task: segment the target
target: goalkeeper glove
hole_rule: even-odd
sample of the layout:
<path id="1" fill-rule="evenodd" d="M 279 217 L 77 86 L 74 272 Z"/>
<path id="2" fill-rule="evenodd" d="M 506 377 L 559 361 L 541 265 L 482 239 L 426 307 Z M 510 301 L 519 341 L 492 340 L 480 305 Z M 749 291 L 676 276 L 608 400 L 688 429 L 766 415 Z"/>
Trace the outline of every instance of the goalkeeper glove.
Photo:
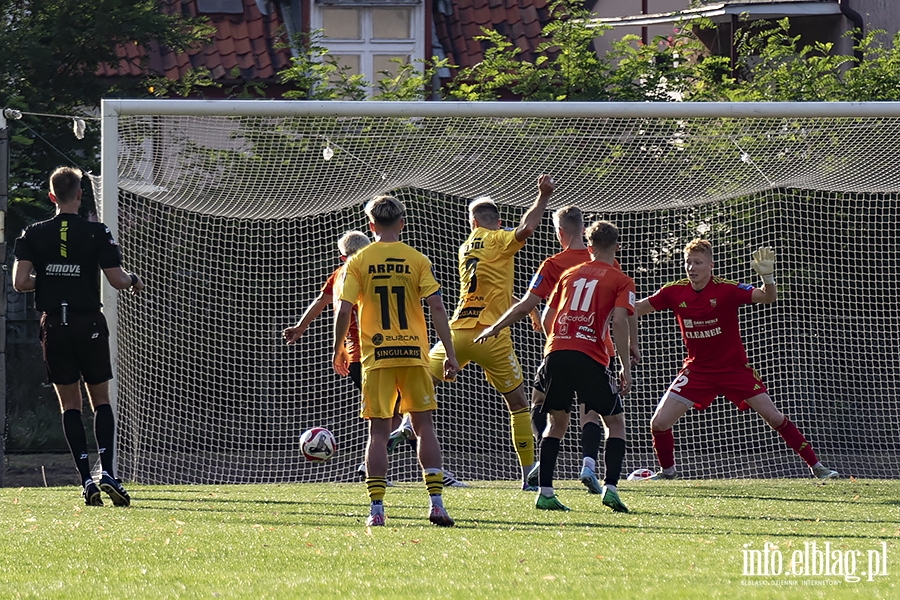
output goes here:
<path id="1" fill-rule="evenodd" d="M 751 266 L 756 273 L 761 277 L 765 284 L 774 285 L 775 283 L 774 273 L 775 267 L 775 251 L 768 247 L 763 247 L 751 254 Z"/>

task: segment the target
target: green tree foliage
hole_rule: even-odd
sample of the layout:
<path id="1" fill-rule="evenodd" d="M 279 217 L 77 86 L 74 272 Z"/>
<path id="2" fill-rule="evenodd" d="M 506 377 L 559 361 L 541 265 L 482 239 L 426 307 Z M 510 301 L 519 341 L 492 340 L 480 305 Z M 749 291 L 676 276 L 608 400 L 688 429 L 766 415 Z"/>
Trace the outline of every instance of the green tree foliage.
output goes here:
<path id="1" fill-rule="evenodd" d="M 431 83 L 435 73 L 449 64 L 446 59 L 440 60 L 435 57 L 430 61 L 417 61 L 413 63 L 405 63 L 398 59 L 391 60 L 398 65 L 394 72 L 380 71 L 374 85 L 367 82 L 361 74 L 351 74 L 349 66 L 339 64 L 336 58 L 330 55 L 321 29 L 308 33 L 295 34 L 290 42 L 295 54 L 291 61 L 291 65 L 278 73 L 281 83 L 294 87 L 282 95 L 288 99 L 331 100 L 365 100 L 369 95 L 368 87 L 372 87 L 374 99 L 399 101 L 422 100 L 430 95 Z"/>
<path id="2" fill-rule="evenodd" d="M 739 101 L 824 101 L 841 99 L 842 70 L 851 65 L 853 57 L 835 54 L 832 42 L 818 42 L 802 45 L 800 35 L 791 35 L 789 19 L 785 18 L 774 23 L 754 23 L 744 28 L 735 41 L 738 52 L 737 70 L 740 76 L 731 90 L 722 90 L 728 99 Z"/>
<path id="3" fill-rule="evenodd" d="M 439 70 L 449 66 L 449 60 L 433 57 L 432 61 L 416 61 L 416 63 L 406 63 L 399 59 L 390 60 L 398 65 L 395 72 L 379 71 L 380 78 L 376 81 L 374 99 L 379 100 L 406 101 L 423 100 L 431 96 L 432 92 L 431 86 L 436 74 Z"/>
<path id="4" fill-rule="evenodd" d="M 199 20 L 161 14 L 158 2 L 149 0 L 0 0 L 0 12 L 4 25 L 0 32 L 0 108 L 9 107 L 32 113 L 86 115 L 99 108 L 100 98 L 120 95 L 143 96 L 148 94 L 148 81 L 131 79 L 116 80 L 95 76 L 99 66 L 119 64 L 118 49 L 130 44 L 148 47 L 153 41 L 173 50 L 184 50 L 194 43 L 208 39 L 210 29 Z M 72 134 L 72 120 L 24 116 L 22 121 L 10 121 L 10 228 L 44 216 L 50 209 L 46 196 L 46 176 L 57 165 L 74 163 L 83 168 L 97 170 L 99 151 L 99 126 L 89 120 L 84 139 L 79 140 Z"/>
<path id="5" fill-rule="evenodd" d="M 604 33 L 605 29 L 586 27 L 585 23 L 592 15 L 585 7 L 562 0 L 551 6 L 553 18 L 544 28 L 543 35 L 548 41 L 541 43 L 535 52 L 536 58 L 533 62 L 522 60 L 520 49 L 498 32 L 485 29 L 483 35 L 475 38 L 489 44 L 482 61 L 475 66 L 460 70 L 449 86 L 449 97 L 460 100 L 492 100 L 512 96 L 535 101 L 576 101 L 610 99 L 603 86 L 611 71 L 610 60 L 598 57 L 593 48 L 593 39 Z"/>
<path id="6" fill-rule="evenodd" d="M 366 98 L 366 83 L 362 75 L 349 73 L 349 67 L 340 65 L 337 60 L 329 54 L 322 41 L 323 37 L 321 30 L 316 30 L 309 33 L 299 33 L 292 36 L 290 43 L 295 52 L 295 56 L 291 58 L 291 65 L 277 74 L 281 82 L 294 88 L 282 94 L 286 99 L 305 100 L 361 100 Z"/>

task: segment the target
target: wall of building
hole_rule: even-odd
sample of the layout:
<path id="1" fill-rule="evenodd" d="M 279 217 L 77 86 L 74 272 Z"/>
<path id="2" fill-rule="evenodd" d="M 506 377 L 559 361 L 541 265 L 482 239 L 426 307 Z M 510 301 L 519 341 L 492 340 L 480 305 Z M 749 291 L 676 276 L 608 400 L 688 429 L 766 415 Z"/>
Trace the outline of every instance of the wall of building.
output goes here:
<path id="1" fill-rule="evenodd" d="M 617 40 L 628 34 L 636 35 L 641 37 L 646 29 L 646 39 L 650 41 L 657 36 L 668 36 L 672 34 L 673 24 L 664 24 L 645 28 L 637 27 L 618 27 L 605 33 L 595 44 L 599 54 L 604 54 L 611 48 L 611 41 Z M 641 14 L 642 6 L 642 0 L 597 0 L 593 11 L 597 17 L 617 17 Z M 647 13 L 652 14 L 670 12 L 687 9 L 690 4 L 690 0 L 647 0 Z"/>
<path id="2" fill-rule="evenodd" d="M 900 32 L 900 3 L 896 0 L 848 0 L 847 5 L 862 17 L 866 31 L 880 29 L 886 32 L 880 39 L 885 45 L 889 45 L 894 35 Z M 842 16 L 832 17 L 812 17 L 796 25 L 794 32 L 802 35 L 804 43 L 825 39 L 835 42 L 835 51 L 842 54 L 851 54 L 853 50 L 853 39 L 843 37 L 845 32 L 854 26 L 852 21 Z M 603 54 L 611 48 L 611 41 L 621 39 L 625 34 L 644 35 L 650 40 L 657 36 L 667 36 L 672 34 L 674 24 L 665 24 L 646 27 L 618 27 L 605 33 L 596 43 L 598 53 Z M 593 12 L 600 18 L 638 15 L 642 13 L 643 0 L 597 0 Z M 656 14 L 683 10 L 690 7 L 692 0 L 647 0 L 647 14 Z M 720 35 L 727 35 L 727 26 L 720 29 Z"/>
<path id="3" fill-rule="evenodd" d="M 862 16 L 867 29 L 881 29 L 887 31 L 884 40 L 887 44 L 900 30 L 900 3 L 895 0 L 850 0 L 848 4 L 854 10 Z"/>

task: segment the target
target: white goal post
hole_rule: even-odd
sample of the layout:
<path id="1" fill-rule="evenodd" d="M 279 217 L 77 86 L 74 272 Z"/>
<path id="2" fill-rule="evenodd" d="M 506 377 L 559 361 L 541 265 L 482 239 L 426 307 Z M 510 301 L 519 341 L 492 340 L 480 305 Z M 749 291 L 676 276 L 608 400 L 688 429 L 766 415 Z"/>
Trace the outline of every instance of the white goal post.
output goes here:
<path id="1" fill-rule="evenodd" d="M 466 205 L 474 196 L 489 195 L 500 205 L 504 224 L 514 225 L 534 197 L 539 173 L 551 173 L 558 187 L 542 224 L 517 257 L 514 294 L 521 297 L 540 261 L 559 250 L 550 218 L 553 210 L 574 203 L 592 220 L 606 217 L 619 225 L 624 239 L 618 260 L 635 280 L 639 298 L 682 276 L 681 247 L 697 235 L 713 241 L 716 275 L 757 284 L 748 255 L 762 244 L 775 247 L 780 298 L 774 305 L 741 308 L 742 330 L 750 361 L 760 372 L 776 404 L 800 427 L 826 465 L 855 477 L 893 477 L 900 473 L 900 354 L 896 348 L 900 327 L 900 207 L 900 103 L 584 103 L 328 102 L 241 100 L 103 100 L 100 215 L 121 244 L 127 269 L 140 273 L 148 287 L 139 297 L 121 296 L 105 286 L 103 297 L 116 364 L 112 393 L 118 419 L 118 470 L 125 479 L 146 483 L 348 481 L 356 478 L 365 440 L 356 389 L 330 369 L 331 312 L 320 315 L 297 344 L 285 346 L 280 330 L 294 323 L 339 263 L 336 240 L 347 229 L 367 230 L 362 205 L 375 194 L 394 193 L 409 209 L 403 239 L 432 258 L 449 311 L 457 299 L 456 250 L 467 234 Z M 761 420 L 720 399 L 706 411 L 689 413 L 675 426 L 676 460 L 686 478 L 805 476 L 805 466 Z M 436 422 L 448 469 L 464 480 L 518 478 L 506 408 L 476 365 L 468 365 L 455 383 L 439 386 Z M 641 363 L 634 371 L 635 388 L 625 401 L 628 427 L 626 470 L 654 465 L 648 419 L 684 356 L 675 318 L 664 312 L 640 319 Z M 298 445 L 299 434 L 311 426 L 328 426 L 337 438 L 338 454 L 325 465 L 304 463 Z M 523 322 L 511 330 L 528 386 L 540 358 L 542 339 Z M 577 477 L 580 437 L 576 421 L 563 444 L 557 478 Z M 390 479 L 420 479 L 412 452 L 404 448 L 392 457 Z"/>

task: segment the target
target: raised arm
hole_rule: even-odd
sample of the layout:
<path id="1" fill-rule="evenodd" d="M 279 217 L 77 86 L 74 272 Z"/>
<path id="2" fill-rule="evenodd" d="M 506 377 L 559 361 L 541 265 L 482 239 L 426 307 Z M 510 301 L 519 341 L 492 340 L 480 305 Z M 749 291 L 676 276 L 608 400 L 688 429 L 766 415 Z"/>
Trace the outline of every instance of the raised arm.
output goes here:
<path id="1" fill-rule="evenodd" d="M 777 298 L 777 288 L 774 277 L 775 263 L 775 253 L 770 247 L 763 247 L 754 252 L 751 256 L 751 266 L 756 273 L 760 276 L 763 281 L 762 287 L 753 289 L 751 296 L 752 302 L 757 303 L 769 304 L 775 302 Z"/>
<path id="2" fill-rule="evenodd" d="M 535 310 L 541 299 L 536 295 L 528 292 L 525 297 L 512 306 L 493 324 L 479 334 L 474 340 L 476 342 L 481 342 L 490 337 L 496 336 L 505 328 L 528 316 L 531 312 Z"/>
<path id="3" fill-rule="evenodd" d="M 548 201 L 554 190 L 554 181 L 549 175 L 543 174 L 538 178 L 538 194 L 534 202 L 523 215 L 515 232 L 516 241 L 523 242 L 532 235 L 535 230 L 540 223 L 547 206 Z"/>

